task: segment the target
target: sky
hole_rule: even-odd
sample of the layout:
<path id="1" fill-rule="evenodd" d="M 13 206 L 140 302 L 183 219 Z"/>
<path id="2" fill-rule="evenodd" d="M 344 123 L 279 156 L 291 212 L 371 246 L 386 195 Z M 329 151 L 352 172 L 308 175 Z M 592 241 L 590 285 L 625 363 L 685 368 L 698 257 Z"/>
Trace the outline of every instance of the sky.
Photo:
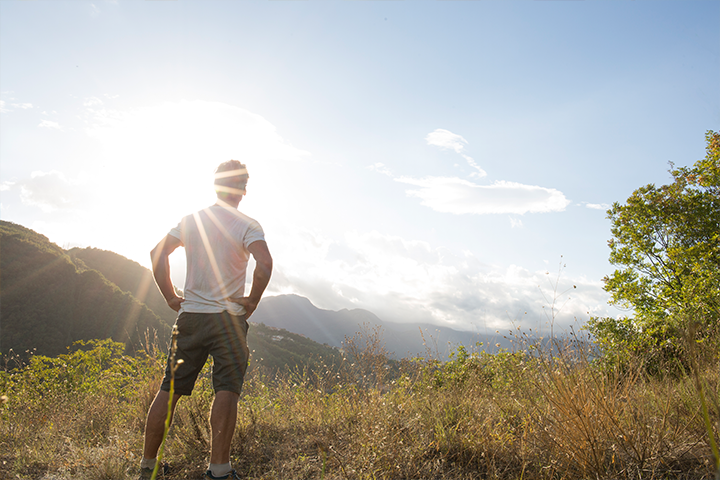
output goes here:
<path id="1" fill-rule="evenodd" d="M 720 1 L 217 1 L 0 1 L 0 11 L 0 218 L 34 229 L 62 247 L 92 247 L 111 250 L 149 267 L 151 250 L 183 216 L 214 203 L 213 174 L 216 165 L 231 158 L 246 162 L 251 178 L 239 210 L 261 222 L 276 265 L 266 295 L 297 293 L 323 309 L 364 308 L 391 322 L 425 322 L 481 333 L 507 328 L 566 329 L 583 325 L 589 317 L 631 315 L 610 305 L 601 279 L 615 269 L 608 261 L 610 228 L 606 210 L 643 185 L 670 183 L 669 164 L 690 165 L 705 155 L 704 132 L 720 128 Z M 184 285 L 184 253 L 179 250 L 171 256 L 172 277 L 178 288 Z"/>

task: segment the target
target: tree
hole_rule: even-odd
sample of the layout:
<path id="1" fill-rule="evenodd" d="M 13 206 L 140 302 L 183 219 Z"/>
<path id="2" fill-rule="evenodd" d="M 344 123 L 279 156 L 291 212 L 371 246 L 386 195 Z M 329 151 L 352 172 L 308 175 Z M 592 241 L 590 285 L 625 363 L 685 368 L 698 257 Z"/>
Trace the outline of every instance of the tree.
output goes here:
<path id="1" fill-rule="evenodd" d="M 652 184 L 641 187 L 632 194 L 624 205 L 616 202 L 608 212 L 608 217 L 611 221 L 610 262 L 619 268 L 612 274 L 604 278 L 605 288 L 611 295 L 611 304 L 634 310 L 634 319 L 592 319 L 589 328 L 602 343 L 638 343 L 637 335 L 641 336 L 644 346 L 671 350 L 676 352 L 689 321 L 698 322 L 704 335 L 717 330 L 720 316 L 720 134 L 710 131 L 706 133 L 707 156 L 690 167 L 675 168 L 671 163 L 672 183 L 658 187 Z"/>

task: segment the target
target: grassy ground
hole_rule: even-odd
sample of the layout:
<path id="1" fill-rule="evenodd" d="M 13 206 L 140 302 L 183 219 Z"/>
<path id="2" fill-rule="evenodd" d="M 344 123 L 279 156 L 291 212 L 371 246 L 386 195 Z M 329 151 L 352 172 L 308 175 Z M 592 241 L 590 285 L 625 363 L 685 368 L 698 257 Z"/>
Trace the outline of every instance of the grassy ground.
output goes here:
<path id="1" fill-rule="evenodd" d="M 458 349 L 448 363 L 428 358 L 404 362 L 399 372 L 387 370 L 379 343 L 360 349 L 351 341 L 343 364 L 307 372 L 283 372 L 271 375 L 257 367 L 249 373 L 239 407 L 239 419 L 232 446 L 233 467 L 250 479 L 712 479 L 715 475 L 709 435 L 702 414 L 695 379 L 690 373 L 663 377 L 642 375 L 642 367 L 617 370 L 594 367 L 589 346 L 573 337 L 568 343 L 542 346 L 516 333 L 517 351 L 489 354 Z M 122 345 L 97 341 L 56 359 L 36 357 L 26 366 L 0 375 L 0 479 L 134 479 L 141 452 L 144 417 L 160 381 L 163 359 L 158 353 L 133 358 L 122 355 Z M 213 398 L 207 375 L 203 376 L 194 394 L 180 402 L 166 448 L 172 479 L 199 479 L 206 466 L 209 448 L 207 413 Z M 716 406 L 720 393 L 717 352 L 713 361 L 697 366 L 714 421 L 712 434 L 718 438 Z"/>

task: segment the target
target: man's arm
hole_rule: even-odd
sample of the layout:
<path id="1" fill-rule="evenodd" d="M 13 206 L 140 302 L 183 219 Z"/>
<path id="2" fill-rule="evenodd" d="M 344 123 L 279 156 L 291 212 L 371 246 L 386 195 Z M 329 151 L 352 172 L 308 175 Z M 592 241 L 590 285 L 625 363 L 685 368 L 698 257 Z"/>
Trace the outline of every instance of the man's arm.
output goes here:
<path id="1" fill-rule="evenodd" d="M 230 300 L 243 306 L 246 310 L 247 318 L 254 312 L 269 282 L 272 273 L 273 261 L 265 241 L 258 240 L 248 246 L 248 250 L 256 261 L 256 265 L 254 270 L 251 291 L 249 295 L 241 298 L 231 298 Z"/>
<path id="2" fill-rule="evenodd" d="M 153 274 L 158 287 L 165 299 L 169 307 L 177 312 L 180 308 L 180 305 L 185 299 L 177 296 L 170 277 L 169 256 L 172 252 L 182 245 L 181 240 L 171 235 L 167 235 L 164 239 L 159 242 L 155 248 L 151 251 L 151 255 Z"/>

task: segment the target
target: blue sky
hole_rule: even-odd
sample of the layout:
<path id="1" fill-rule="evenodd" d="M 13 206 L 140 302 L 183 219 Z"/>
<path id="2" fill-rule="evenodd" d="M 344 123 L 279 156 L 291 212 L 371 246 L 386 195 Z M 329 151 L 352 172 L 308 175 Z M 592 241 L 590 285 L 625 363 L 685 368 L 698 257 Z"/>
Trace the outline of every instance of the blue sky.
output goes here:
<path id="1" fill-rule="evenodd" d="M 720 1 L 512 2 L 474 1 L 406 2 L 180 1 L 0 2 L 0 217 L 39 231 L 61 246 L 89 246 L 112 250 L 149 266 L 149 251 L 183 215 L 213 203 L 212 171 L 229 157 L 245 161 L 252 177 L 240 209 L 261 222 L 277 264 L 268 294 L 297 293 L 328 309 L 365 308 L 390 321 L 424 321 L 477 331 L 509 327 L 546 328 L 553 296 L 562 307 L 555 325 L 586 321 L 589 315 L 622 315 L 608 306 L 600 278 L 614 270 L 607 260 L 610 234 L 605 209 L 647 183 L 667 183 L 668 162 L 687 166 L 704 156 L 704 131 L 720 129 Z M 183 286 L 183 256 L 173 254 L 173 278 Z"/>

